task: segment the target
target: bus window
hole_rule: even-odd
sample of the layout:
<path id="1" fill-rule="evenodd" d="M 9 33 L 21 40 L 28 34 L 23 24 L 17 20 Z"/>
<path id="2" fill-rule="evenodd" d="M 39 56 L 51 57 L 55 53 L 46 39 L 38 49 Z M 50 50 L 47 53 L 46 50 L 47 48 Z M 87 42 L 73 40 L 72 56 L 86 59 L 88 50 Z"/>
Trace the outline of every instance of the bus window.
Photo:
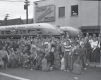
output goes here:
<path id="1" fill-rule="evenodd" d="M 42 34 L 42 32 L 38 32 L 38 34 Z"/>
<path id="2" fill-rule="evenodd" d="M 10 31 L 5 31 L 5 34 L 10 34 Z"/>
<path id="3" fill-rule="evenodd" d="M 36 30 L 28 30 L 28 33 L 31 34 L 35 34 L 36 32 Z"/>
<path id="4" fill-rule="evenodd" d="M 39 29 L 37 29 L 37 31 L 42 31 Z"/>
<path id="5" fill-rule="evenodd" d="M 18 30 L 16 30 L 16 34 L 18 34 Z"/>
<path id="6" fill-rule="evenodd" d="M 26 34 L 27 33 L 26 30 L 20 30 L 21 35 L 22 34 Z"/>
<path id="7" fill-rule="evenodd" d="M 1 31 L 1 34 L 4 34 L 4 31 Z"/>
<path id="8" fill-rule="evenodd" d="M 16 30 L 12 30 L 11 33 L 13 35 L 18 34 L 18 31 Z"/>
<path id="9" fill-rule="evenodd" d="M 40 34 L 42 34 L 42 31 L 39 29 L 37 29 L 37 33 Z"/>

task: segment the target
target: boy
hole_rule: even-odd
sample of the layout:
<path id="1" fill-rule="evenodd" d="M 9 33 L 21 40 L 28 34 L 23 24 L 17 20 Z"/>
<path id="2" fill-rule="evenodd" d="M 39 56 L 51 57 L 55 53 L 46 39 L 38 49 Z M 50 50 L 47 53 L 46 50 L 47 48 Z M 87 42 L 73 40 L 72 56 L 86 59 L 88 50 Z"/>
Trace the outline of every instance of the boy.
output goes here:
<path id="1" fill-rule="evenodd" d="M 64 42 L 64 52 L 65 64 L 65 70 L 66 68 L 65 72 L 66 70 L 69 71 L 69 54 L 71 50 L 71 48 L 70 41 L 68 39 L 65 44 Z"/>

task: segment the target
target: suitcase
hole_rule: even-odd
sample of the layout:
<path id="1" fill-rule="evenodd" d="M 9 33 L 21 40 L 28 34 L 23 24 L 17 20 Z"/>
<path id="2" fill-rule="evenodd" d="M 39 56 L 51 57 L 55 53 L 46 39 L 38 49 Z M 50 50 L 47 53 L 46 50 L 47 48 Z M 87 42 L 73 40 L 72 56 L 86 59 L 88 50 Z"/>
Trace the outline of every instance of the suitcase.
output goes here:
<path id="1" fill-rule="evenodd" d="M 47 65 L 47 60 L 44 58 L 43 57 L 42 64 L 42 70 L 45 71 L 46 71 L 48 66 Z"/>
<path id="2" fill-rule="evenodd" d="M 0 65 L 3 66 L 4 64 L 4 63 L 0 57 Z"/>
<path id="3" fill-rule="evenodd" d="M 65 59 L 63 57 L 61 60 L 61 68 L 59 69 L 64 70 L 65 70 Z"/>
<path id="4" fill-rule="evenodd" d="M 83 70 L 82 64 L 82 60 L 78 59 L 74 62 L 73 67 L 73 71 L 71 71 L 75 74 L 81 74 Z"/>

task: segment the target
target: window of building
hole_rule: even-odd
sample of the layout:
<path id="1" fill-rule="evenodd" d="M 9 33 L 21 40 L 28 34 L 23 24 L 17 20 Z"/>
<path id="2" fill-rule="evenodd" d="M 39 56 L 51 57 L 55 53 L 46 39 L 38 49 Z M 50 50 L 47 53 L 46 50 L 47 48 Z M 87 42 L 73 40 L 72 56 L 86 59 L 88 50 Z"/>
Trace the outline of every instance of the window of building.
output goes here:
<path id="1" fill-rule="evenodd" d="M 75 5 L 71 6 L 71 16 L 77 16 L 78 14 L 78 5 Z"/>
<path id="2" fill-rule="evenodd" d="M 59 17 L 65 17 L 65 7 L 59 7 Z"/>

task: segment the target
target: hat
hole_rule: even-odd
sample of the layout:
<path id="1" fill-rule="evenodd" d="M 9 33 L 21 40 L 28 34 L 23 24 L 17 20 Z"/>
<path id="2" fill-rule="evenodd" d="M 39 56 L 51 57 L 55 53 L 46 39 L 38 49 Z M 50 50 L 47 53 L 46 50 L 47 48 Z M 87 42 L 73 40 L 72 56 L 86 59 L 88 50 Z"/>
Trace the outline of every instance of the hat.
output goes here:
<path id="1" fill-rule="evenodd" d="M 47 42 L 43 43 L 46 44 L 50 44 Z"/>

